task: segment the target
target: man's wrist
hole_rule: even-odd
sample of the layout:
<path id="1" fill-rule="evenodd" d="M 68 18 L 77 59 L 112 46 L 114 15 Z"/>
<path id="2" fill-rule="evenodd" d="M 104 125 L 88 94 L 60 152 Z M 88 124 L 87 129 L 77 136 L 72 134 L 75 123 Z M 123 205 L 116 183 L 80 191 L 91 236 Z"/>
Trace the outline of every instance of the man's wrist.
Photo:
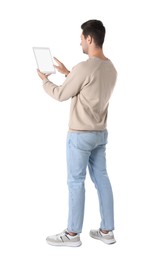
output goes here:
<path id="1" fill-rule="evenodd" d="M 44 78 L 46 79 L 43 79 L 43 84 L 44 84 L 49 81 L 48 78 Z"/>
<path id="2" fill-rule="evenodd" d="M 67 71 L 67 74 L 66 72 L 65 77 L 67 77 L 70 72 L 71 71 Z"/>

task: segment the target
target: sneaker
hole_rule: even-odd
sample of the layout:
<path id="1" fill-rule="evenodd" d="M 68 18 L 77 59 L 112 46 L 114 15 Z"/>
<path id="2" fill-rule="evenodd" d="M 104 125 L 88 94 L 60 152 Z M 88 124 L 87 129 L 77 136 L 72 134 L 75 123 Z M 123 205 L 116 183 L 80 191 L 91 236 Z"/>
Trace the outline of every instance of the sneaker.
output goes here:
<path id="1" fill-rule="evenodd" d="M 100 229 L 98 230 L 91 230 L 90 232 L 90 236 L 95 239 L 101 240 L 103 242 L 107 244 L 112 244 L 116 242 L 115 238 L 114 237 L 113 231 L 110 231 L 106 234 L 104 234 Z"/>
<path id="2" fill-rule="evenodd" d="M 68 230 L 65 230 L 61 233 L 56 235 L 50 236 L 47 237 L 46 240 L 48 244 L 55 246 L 63 246 L 76 247 L 81 245 L 82 244 L 80 240 L 80 236 L 78 234 L 74 236 L 68 235 L 70 234 L 66 231 Z"/>

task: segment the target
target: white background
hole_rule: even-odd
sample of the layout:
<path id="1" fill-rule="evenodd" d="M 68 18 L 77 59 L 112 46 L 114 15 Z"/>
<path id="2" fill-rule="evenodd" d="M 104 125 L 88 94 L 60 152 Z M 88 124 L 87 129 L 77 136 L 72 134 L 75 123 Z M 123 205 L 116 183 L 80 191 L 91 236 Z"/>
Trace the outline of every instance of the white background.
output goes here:
<path id="1" fill-rule="evenodd" d="M 168 74 L 168 48 L 167 27 L 168 21 L 166 0 L 119 0 L 105 1 L 92 0 L 78 1 L 61 0 L 35 1 L 7 0 L 0 3 L 0 70 L 1 74 L 0 87 L 0 258 L 4 260 L 9 259 L 41 259 L 87 258 L 94 257 L 99 259 L 103 258 L 136 260 L 141 259 L 167 259 L 167 236 L 168 230 L 167 221 L 168 217 L 167 208 L 167 176 L 168 134 L 167 118 L 168 104 L 167 100 Z M 70 101 L 60 103 L 49 97 L 43 90 L 41 81 L 36 72 L 36 66 L 32 46 L 50 47 L 53 54 L 59 59 L 70 69 L 77 63 L 87 58 L 82 52 L 80 45 L 81 24 L 87 20 L 96 18 L 103 21 L 107 31 L 104 47 L 104 53 L 112 60 L 118 71 L 118 80 L 110 103 L 108 120 L 109 142 L 107 146 L 107 163 L 109 175 L 112 183 L 115 202 L 115 236 L 117 241 L 115 245 L 109 246 L 90 238 L 88 234 L 90 228 L 98 228 L 100 219 L 96 191 L 88 176 L 86 180 L 86 206 L 83 230 L 81 237 L 83 244 L 78 248 L 58 248 L 47 245 L 45 240 L 46 236 L 61 232 L 66 226 L 68 205 L 67 199 L 65 144 L 68 125 L 69 109 Z M 63 83 L 64 77 L 58 73 L 50 78 L 57 84 Z"/>

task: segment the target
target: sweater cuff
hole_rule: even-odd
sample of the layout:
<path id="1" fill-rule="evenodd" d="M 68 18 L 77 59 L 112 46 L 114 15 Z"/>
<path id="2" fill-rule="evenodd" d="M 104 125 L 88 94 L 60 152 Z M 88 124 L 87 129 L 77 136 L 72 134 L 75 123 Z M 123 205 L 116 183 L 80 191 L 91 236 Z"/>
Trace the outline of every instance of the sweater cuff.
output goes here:
<path id="1" fill-rule="evenodd" d="M 49 81 L 47 78 L 43 80 L 43 85 Z"/>

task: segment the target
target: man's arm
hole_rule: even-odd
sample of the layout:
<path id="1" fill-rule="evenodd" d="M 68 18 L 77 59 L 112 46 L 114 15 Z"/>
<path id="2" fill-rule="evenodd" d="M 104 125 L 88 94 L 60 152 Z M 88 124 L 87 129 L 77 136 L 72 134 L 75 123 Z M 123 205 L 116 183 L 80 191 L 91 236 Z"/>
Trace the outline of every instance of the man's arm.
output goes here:
<path id="1" fill-rule="evenodd" d="M 68 76 L 64 82 L 61 86 L 58 86 L 47 79 L 49 75 L 46 75 L 37 70 L 39 76 L 43 81 L 43 85 L 44 89 L 50 96 L 59 101 L 64 101 L 76 95 L 80 92 L 82 86 L 87 83 L 88 78 L 86 76 L 83 70 L 83 62 L 81 62 L 73 68 L 71 72 L 70 73 L 62 63 L 58 65 L 60 72 L 66 75 L 67 72 Z"/>

